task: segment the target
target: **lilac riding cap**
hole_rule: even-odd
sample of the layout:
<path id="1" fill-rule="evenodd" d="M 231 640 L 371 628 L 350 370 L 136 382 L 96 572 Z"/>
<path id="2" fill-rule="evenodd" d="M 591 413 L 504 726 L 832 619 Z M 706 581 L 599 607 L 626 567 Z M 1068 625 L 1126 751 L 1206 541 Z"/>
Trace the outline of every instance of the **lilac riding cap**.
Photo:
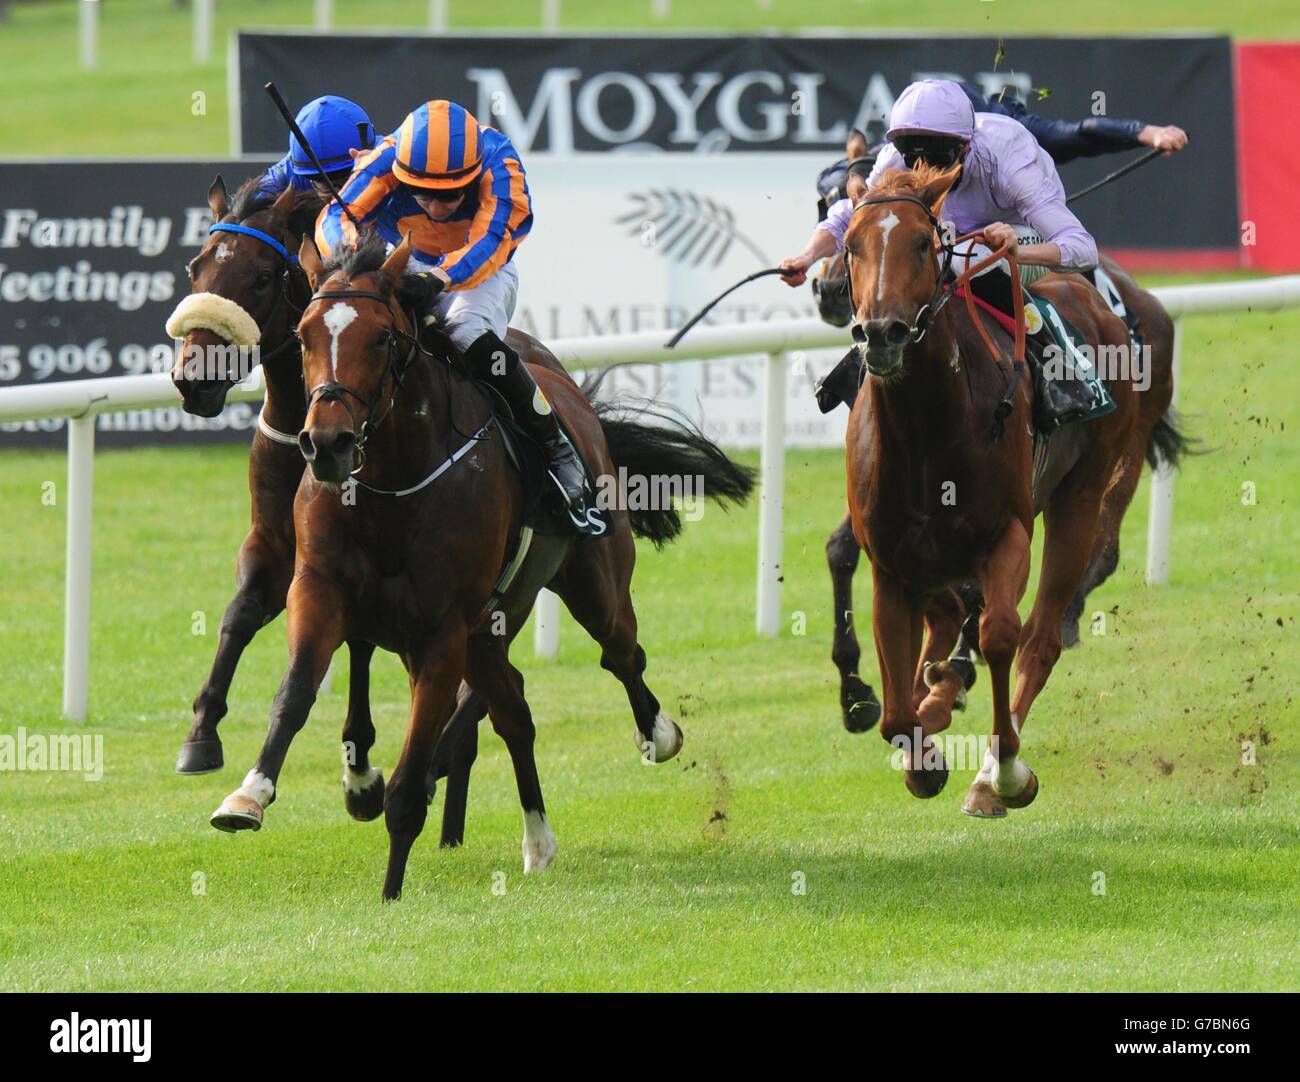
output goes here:
<path id="1" fill-rule="evenodd" d="M 974 231 L 995 222 L 1028 227 L 1060 248 L 1062 270 L 1085 271 L 1097 266 L 1098 254 L 1095 241 L 1065 203 L 1065 193 L 1051 157 L 1018 121 L 995 113 L 976 113 L 960 85 L 948 80 L 927 80 L 909 85 L 898 98 L 890 114 L 889 137 L 908 131 L 957 136 L 970 142 L 961 177 L 943 204 L 942 217 L 952 221 L 959 234 Z M 848 198 L 836 203 L 818 228 L 828 231 L 841 248 L 854 206 Z M 897 149 L 887 144 L 879 154 L 868 181 L 869 189 L 878 186 L 887 170 L 907 168 Z"/>

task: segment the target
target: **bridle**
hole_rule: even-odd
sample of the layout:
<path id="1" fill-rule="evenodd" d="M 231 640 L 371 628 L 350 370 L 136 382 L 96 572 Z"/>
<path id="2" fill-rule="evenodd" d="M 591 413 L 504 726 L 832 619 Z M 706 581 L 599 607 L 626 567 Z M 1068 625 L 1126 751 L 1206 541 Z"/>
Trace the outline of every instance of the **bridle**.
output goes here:
<path id="1" fill-rule="evenodd" d="M 239 223 L 218 223 L 209 226 L 208 234 L 229 233 L 250 236 L 268 246 L 280 255 L 285 265 L 281 278 L 280 290 L 275 304 L 268 315 L 268 320 L 275 315 L 278 305 L 282 302 L 299 317 L 302 311 L 295 306 L 289 295 L 290 283 L 293 269 L 299 266 L 299 258 L 274 236 L 262 230 Z M 282 352 L 297 345 L 295 334 L 289 333 L 283 341 L 269 352 L 258 355 L 262 363 L 277 356 Z"/>
<path id="2" fill-rule="evenodd" d="M 374 290 L 349 289 L 319 290 L 310 295 L 308 306 L 318 300 L 330 300 L 350 298 L 373 300 L 383 304 L 393 322 L 388 329 L 388 353 L 386 367 L 378 388 L 372 395 L 367 395 L 351 386 L 335 380 L 327 380 L 307 389 L 307 409 L 308 413 L 317 400 L 325 402 L 336 401 L 343 405 L 353 423 L 355 466 L 350 472 L 355 476 L 365 465 L 365 446 L 369 438 L 391 411 L 404 375 L 418 353 L 432 356 L 416 337 L 402 328 L 388 295 Z M 398 361 L 398 338 L 407 341 L 409 347 L 404 357 Z M 366 411 L 359 425 L 349 397 Z M 391 390 L 381 412 L 376 416 L 376 406 L 383 398 L 391 380 Z M 416 326 L 414 317 L 408 312 L 408 319 L 412 326 Z"/>
<path id="3" fill-rule="evenodd" d="M 996 441 L 1002 434 L 1004 421 L 1011 411 L 1013 398 L 1024 366 L 1025 346 L 1024 302 L 1017 259 L 1010 253 L 1009 245 L 1004 245 L 973 265 L 969 265 L 970 255 L 955 250 L 964 241 L 981 242 L 985 239 L 982 230 L 953 237 L 951 225 L 942 224 L 925 201 L 910 193 L 876 196 L 862 200 L 854 207 L 853 216 L 865 207 L 898 202 L 913 204 L 922 210 L 930 224 L 937 242 L 937 249 L 943 253 L 934 293 L 917 311 L 908 329 L 911 342 L 920 342 L 942 309 L 955 293 L 963 296 L 972 320 L 994 361 L 1004 372 L 1007 383 L 1005 393 L 995 410 L 992 437 Z M 1003 259 L 1008 262 L 1013 286 L 1013 308 L 1016 327 L 1011 368 L 1007 370 L 1000 350 L 978 316 L 974 295 L 969 285 L 970 279 Z M 950 277 L 954 258 L 962 258 L 968 261 L 967 269 Z M 851 264 L 846 251 L 845 270 L 852 304 Z"/>

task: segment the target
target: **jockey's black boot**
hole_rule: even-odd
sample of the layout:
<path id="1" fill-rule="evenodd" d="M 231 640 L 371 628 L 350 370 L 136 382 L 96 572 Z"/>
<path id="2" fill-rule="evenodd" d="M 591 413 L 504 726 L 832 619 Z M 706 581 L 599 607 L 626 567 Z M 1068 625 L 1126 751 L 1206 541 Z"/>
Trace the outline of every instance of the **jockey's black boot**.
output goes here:
<path id="1" fill-rule="evenodd" d="M 517 354 L 491 331 L 477 338 L 464 353 L 473 376 L 491 384 L 506 400 L 517 422 L 543 449 L 549 469 L 570 506 L 577 507 L 582 501 L 585 483 L 585 471 L 574 448 L 561 428 L 550 404 Z"/>
<path id="2" fill-rule="evenodd" d="M 1065 425 L 1105 412 L 1105 396 L 1095 384 L 1095 377 L 1089 379 L 1070 358 L 1044 322 L 1036 333 L 1026 335 L 1026 359 L 1032 359 L 1036 375 L 1034 411 L 1034 424 L 1041 432 L 1048 434 Z"/>
<path id="3" fill-rule="evenodd" d="M 842 404 L 846 404 L 852 409 L 862 381 L 863 369 L 859 353 L 855 348 L 848 352 L 815 387 L 814 393 L 820 412 L 826 415 Z"/>

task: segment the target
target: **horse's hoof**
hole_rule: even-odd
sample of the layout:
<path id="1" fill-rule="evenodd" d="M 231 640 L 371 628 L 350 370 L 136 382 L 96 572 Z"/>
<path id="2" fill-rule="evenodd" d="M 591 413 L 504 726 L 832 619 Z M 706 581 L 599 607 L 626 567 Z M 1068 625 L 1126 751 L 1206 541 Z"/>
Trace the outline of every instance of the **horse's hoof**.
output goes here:
<path id="1" fill-rule="evenodd" d="M 842 717 L 844 728 L 851 733 L 860 733 L 869 731 L 878 723 L 882 714 L 882 706 L 873 689 L 854 674 L 845 678 L 842 685 L 841 694 Z"/>
<path id="2" fill-rule="evenodd" d="M 947 764 L 941 759 L 938 766 L 917 770 L 907 769 L 904 773 L 906 787 L 913 796 L 922 799 L 929 799 L 938 795 L 945 787 L 949 774 Z"/>
<path id="3" fill-rule="evenodd" d="M 210 818 L 211 825 L 218 830 L 231 833 L 243 830 L 259 830 L 262 825 L 264 812 L 262 806 L 251 798 L 237 791 L 226 798 Z"/>
<path id="4" fill-rule="evenodd" d="M 964 690 L 968 691 L 974 686 L 977 676 L 977 669 L 973 660 L 963 657 L 952 657 L 947 660 L 948 666 L 962 679 Z"/>
<path id="5" fill-rule="evenodd" d="M 1080 633 L 1077 621 L 1062 620 L 1060 627 L 1061 641 L 1062 649 L 1068 649 L 1080 645 Z"/>
<path id="6" fill-rule="evenodd" d="M 383 813 L 384 805 L 385 786 L 382 771 L 377 768 L 371 768 L 367 773 L 355 774 L 346 769 L 344 774 L 345 806 L 350 816 L 359 821 L 366 822 L 375 820 Z"/>
<path id="7" fill-rule="evenodd" d="M 639 728 L 635 731 L 636 744 L 646 763 L 660 763 L 670 760 L 678 754 L 684 742 L 684 735 L 676 722 L 661 712 L 656 715 L 651 738 L 647 739 Z"/>
<path id="8" fill-rule="evenodd" d="M 224 764 L 222 745 L 216 736 L 210 739 L 195 741 L 187 741 L 182 745 L 176 761 L 175 770 L 179 775 L 199 775 L 214 772 L 221 769 Z"/>
<path id="9" fill-rule="evenodd" d="M 1018 809 L 1026 807 L 1033 802 L 1038 793 L 1039 783 L 1035 773 L 1025 765 L 1029 775 L 1027 783 L 1020 793 L 1014 796 L 1007 796 L 998 794 L 998 798 L 1005 807 L 1011 809 Z"/>
<path id="10" fill-rule="evenodd" d="M 1007 813 L 1006 807 L 999 798 L 989 782 L 981 778 L 977 778 L 968 791 L 960 809 L 966 814 L 974 817 L 991 818 L 1005 817 Z"/>

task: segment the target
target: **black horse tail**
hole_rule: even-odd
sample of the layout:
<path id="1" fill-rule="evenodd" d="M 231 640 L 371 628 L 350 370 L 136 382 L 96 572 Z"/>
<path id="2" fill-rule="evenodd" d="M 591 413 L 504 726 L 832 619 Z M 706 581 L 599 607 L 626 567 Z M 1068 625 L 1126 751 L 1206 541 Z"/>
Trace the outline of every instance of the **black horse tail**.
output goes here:
<path id="1" fill-rule="evenodd" d="M 1195 453 L 1195 441 L 1186 436 L 1179 428 L 1179 417 L 1172 405 L 1152 429 L 1147 446 L 1146 459 L 1152 470 L 1163 464 L 1172 469 L 1177 468 L 1185 455 Z"/>
<path id="2" fill-rule="evenodd" d="M 659 492 L 664 478 L 683 487 L 677 490 L 713 500 L 722 506 L 745 503 L 754 490 L 754 469 L 735 463 L 686 416 L 673 407 L 643 401 L 599 400 L 595 397 L 609 368 L 585 377 L 580 386 L 599 418 L 614 464 L 626 471 L 629 478 L 640 476 L 653 483 L 650 491 Z M 667 505 L 650 509 L 628 509 L 629 525 L 636 536 L 651 541 L 657 549 L 678 536 L 682 528 L 681 512 L 666 500 Z"/>

